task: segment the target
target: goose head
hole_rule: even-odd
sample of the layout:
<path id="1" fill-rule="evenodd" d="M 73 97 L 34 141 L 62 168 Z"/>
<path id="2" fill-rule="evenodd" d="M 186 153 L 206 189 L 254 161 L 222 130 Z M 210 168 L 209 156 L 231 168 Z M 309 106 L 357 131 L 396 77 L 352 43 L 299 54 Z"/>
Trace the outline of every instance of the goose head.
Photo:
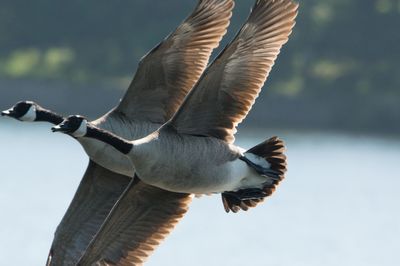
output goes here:
<path id="1" fill-rule="evenodd" d="M 34 102 L 30 101 L 20 101 L 13 106 L 9 109 L 1 112 L 2 117 L 3 116 L 8 116 L 16 119 L 21 121 L 25 121 L 32 122 L 36 120 L 37 116 L 37 112 L 39 108 L 38 104 Z"/>
<path id="2" fill-rule="evenodd" d="M 58 125 L 51 128 L 53 132 L 60 132 L 71 135 L 72 136 L 77 138 L 82 137 L 84 137 L 87 133 L 88 124 L 88 120 L 84 117 L 80 115 L 71 115 Z"/>

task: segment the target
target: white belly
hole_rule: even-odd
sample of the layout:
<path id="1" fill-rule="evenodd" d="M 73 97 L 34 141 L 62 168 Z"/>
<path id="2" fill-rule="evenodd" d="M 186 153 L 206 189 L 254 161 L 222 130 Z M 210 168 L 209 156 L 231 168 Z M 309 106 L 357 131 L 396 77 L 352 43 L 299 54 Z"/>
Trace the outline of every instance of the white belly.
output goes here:
<path id="1" fill-rule="evenodd" d="M 121 153 L 111 146 L 95 139 L 91 138 L 80 138 L 79 141 L 90 158 L 93 161 L 105 168 L 114 172 L 131 177 L 134 177 L 135 169 L 131 161 L 128 157 Z"/>

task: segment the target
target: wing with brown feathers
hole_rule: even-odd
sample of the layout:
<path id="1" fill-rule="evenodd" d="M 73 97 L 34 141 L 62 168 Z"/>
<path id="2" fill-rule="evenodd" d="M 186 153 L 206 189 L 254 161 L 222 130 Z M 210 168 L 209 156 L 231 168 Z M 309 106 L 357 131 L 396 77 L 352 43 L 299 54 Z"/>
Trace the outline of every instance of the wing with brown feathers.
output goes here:
<path id="1" fill-rule="evenodd" d="M 232 0 L 199 0 L 198 4 L 192 14 L 171 34 L 141 60 L 136 74 L 127 92 L 116 110 L 123 113 L 131 119 L 149 121 L 155 123 L 163 123 L 170 119 L 182 102 L 186 95 L 201 75 L 207 64 L 212 51 L 219 43 L 226 31 L 234 4 Z"/>
<path id="2" fill-rule="evenodd" d="M 109 215 L 98 233 L 88 247 L 83 256 L 79 261 L 78 265 L 141 265 L 144 261 L 172 230 L 187 211 L 192 197 L 188 194 L 184 194 L 171 192 L 147 185 L 139 180 L 136 176 L 135 178 L 121 197 Z"/>
<path id="3" fill-rule="evenodd" d="M 246 117 L 261 89 L 283 44 L 287 42 L 295 23 L 298 5 L 290 0 L 258 0 L 255 5 L 247 21 L 234 39 L 207 69 L 196 85 L 189 94 L 180 108 L 169 124 L 176 128 L 179 133 L 215 137 L 229 142 L 233 142 L 237 125 Z"/>
<path id="4" fill-rule="evenodd" d="M 112 172 L 98 165 L 92 161 L 90 161 L 85 174 L 69 207 L 61 222 L 57 228 L 46 265 L 75 265 L 92 239 L 100 228 L 103 222 L 112 208 L 128 185 L 131 178 Z"/>

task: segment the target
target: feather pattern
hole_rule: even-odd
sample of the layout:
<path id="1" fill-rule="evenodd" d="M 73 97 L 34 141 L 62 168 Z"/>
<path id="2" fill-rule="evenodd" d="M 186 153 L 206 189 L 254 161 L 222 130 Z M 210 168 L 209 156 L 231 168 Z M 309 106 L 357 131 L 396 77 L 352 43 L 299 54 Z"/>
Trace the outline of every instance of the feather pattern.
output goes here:
<path id="1" fill-rule="evenodd" d="M 186 95 L 201 75 L 207 65 L 212 50 L 218 46 L 219 42 L 226 31 L 234 4 L 233 0 L 200 0 L 192 14 L 172 33 L 142 59 L 135 76 L 124 97 L 116 110 L 133 119 L 148 121 L 155 123 L 164 123 L 174 114 Z"/>
<path id="2" fill-rule="evenodd" d="M 255 5 L 247 21 L 234 39 L 207 69 L 196 85 L 188 95 L 182 105 L 169 123 L 180 133 L 201 136 L 212 136 L 226 141 L 231 144 L 234 140 L 234 135 L 236 131 L 236 126 L 246 117 L 259 93 L 278 55 L 283 44 L 286 43 L 294 25 L 297 12 L 298 4 L 290 0 L 258 0 Z"/>
<path id="3" fill-rule="evenodd" d="M 114 173 L 98 165 L 92 161 L 90 161 L 85 174 L 71 203 L 61 222 L 57 228 L 46 265 L 74 265 L 82 254 L 116 202 L 125 189 L 131 179 L 125 176 Z"/>
<path id="4" fill-rule="evenodd" d="M 91 242 L 86 251 L 84 256 L 79 261 L 78 265 L 141 265 L 146 259 L 175 226 L 187 211 L 192 198 L 189 194 L 177 193 L 171 192 L 147 185 L 135 177 L 115 206 L 96 236 L 96 240 Z"/>

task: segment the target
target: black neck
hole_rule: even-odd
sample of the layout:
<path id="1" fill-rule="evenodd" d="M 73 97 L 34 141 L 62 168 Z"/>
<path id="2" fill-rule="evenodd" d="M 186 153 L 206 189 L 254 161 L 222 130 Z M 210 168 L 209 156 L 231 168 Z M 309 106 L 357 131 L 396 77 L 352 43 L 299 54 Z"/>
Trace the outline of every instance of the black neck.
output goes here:
<path id="1" fill-rule="evenodd" d="M 57 125 L 61 123 L 64 119 L 62 116 L 56 113 L 45 109 L 41 108 L 36 110 L 36 117 L 35 121 L 40 121 L 49 122 L 55 125 Z"/>
<path id="2" fill-rule="evenodd" d="M 112 146 L 122 153 L 127 154 L 132 150 L 133 146 L 134 145 L 130 142 L 111 133 L 111 132 L 89 125 L 88 124 L 87 131 L 85 137 L 93 138 L 99 140 Z"/>

